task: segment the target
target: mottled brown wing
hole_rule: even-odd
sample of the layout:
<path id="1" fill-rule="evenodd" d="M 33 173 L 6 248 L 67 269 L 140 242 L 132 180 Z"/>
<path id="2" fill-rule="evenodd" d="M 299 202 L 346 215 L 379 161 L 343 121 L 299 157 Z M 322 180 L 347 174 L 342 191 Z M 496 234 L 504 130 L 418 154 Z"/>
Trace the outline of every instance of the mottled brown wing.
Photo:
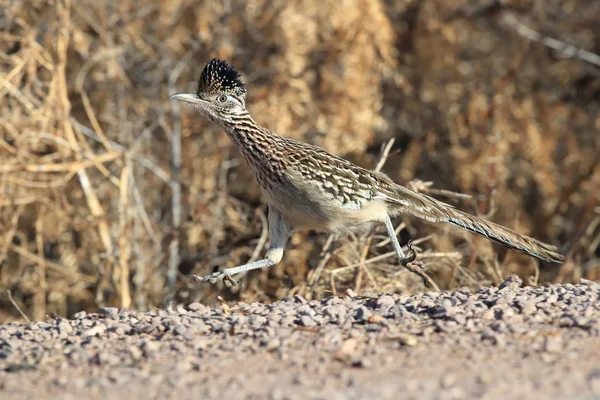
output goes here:
<path id="1" fill-rule="evenodd" d="M 341 207 L 351 209 L 359 209 L 363 207 L 376 196 L 378 183 L 373 173 L 354 164 L 347 160 L 333 155 L 318 147 L 291 139 L 286 138 L 284 154 L 293 170 L 301 175 L 302 179 L 313 186 L 314 190 L 321 191 L 325 196 L 338 203 Z"/>

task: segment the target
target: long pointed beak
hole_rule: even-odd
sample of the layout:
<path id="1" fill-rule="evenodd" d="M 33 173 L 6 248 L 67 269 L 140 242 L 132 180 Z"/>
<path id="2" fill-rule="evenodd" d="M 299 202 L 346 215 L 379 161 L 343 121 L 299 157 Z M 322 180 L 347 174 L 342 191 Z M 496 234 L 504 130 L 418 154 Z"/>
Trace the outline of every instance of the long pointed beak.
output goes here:
<path id="1" fill-rule="evenodd" d="M 200 104 L 203 102 L 196 94 L 186 93 L 177 93 L 170 96 L 169 95 L 169 100 L 176 100 L 194 104 Z"/>

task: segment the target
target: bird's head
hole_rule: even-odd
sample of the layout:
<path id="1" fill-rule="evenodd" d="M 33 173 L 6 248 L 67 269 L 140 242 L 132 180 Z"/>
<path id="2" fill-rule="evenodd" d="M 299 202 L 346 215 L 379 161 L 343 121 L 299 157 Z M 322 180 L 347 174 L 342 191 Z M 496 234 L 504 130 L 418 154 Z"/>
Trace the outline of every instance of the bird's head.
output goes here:
<path id="1" fill-rule="evenodd" d="M 196 93 L 177 93 L 170 96 L 169 99 L 173 99 L 189 103 L 193 107 L 199 112 L 208 116 L 218 121 L 229 120 L 230 115 L 238 115 L 246 112 L 245 105 L 246 91 L 246 87 L 239 74 L 235 69 L 224 61 L 213 59 L 204 67 L 199 79 Z"/>

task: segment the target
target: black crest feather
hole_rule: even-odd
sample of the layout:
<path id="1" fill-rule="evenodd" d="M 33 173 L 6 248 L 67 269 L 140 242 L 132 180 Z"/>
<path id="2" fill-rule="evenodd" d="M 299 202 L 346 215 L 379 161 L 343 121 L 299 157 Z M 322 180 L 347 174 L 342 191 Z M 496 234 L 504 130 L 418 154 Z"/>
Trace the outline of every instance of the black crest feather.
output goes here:
<path id="1" fill-rule="evenodd" d="M 246 93 L 246 87 L 239 74 L 235 68 L 231 66 L 225 61 L 213 59 L 208 63 L 207 63 L 202 72 L 198 83 L 197 92 L 198 96 L 203 93 L 228 92 L 239 95 L 242 95 Z"/>

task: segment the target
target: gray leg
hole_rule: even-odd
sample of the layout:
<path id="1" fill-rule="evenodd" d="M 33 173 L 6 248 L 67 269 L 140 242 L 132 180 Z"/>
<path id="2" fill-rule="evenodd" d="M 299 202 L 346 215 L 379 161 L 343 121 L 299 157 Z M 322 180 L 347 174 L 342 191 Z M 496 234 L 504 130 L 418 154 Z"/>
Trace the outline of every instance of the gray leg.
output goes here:
<path id="1" fill-rule="evenodd" d="M 270 267 L 280 262 L 283 256 L 284 250 L 291 231 L 291 227 L 287 221 L 283 218 L 277 209 L 269 205 L 269 213 L 268 217 L 269 229 L 269 235 L 270 243 L 265 258 L 254 262 L 222 270 L 206 276 L 201 277 L 197 275 L 190 275 L 197 282 L 209 282 L 214 284 L 219 280 L 224 280 L 228 286 L 238 283 L 230 276 L 252 270 Z"/>
<path id="2" fill-rule="evenodd" d="M 418 268 L 414 268 L 410 265 L 415 262 L 416 254 L 409 242 L 409 249 L 412 254 L 408 257 L 406 257 L 398 241 L 391 219 L 388 214 L 385 220 L 385 224 L 388 236 L 392 244 L 397 255 L 401 265 L 408 270 L 413 273 L 417 275 L 422 279 L 424 284 L 426 287 L 439 289 L 435 283 L 431 278 Z"/>

